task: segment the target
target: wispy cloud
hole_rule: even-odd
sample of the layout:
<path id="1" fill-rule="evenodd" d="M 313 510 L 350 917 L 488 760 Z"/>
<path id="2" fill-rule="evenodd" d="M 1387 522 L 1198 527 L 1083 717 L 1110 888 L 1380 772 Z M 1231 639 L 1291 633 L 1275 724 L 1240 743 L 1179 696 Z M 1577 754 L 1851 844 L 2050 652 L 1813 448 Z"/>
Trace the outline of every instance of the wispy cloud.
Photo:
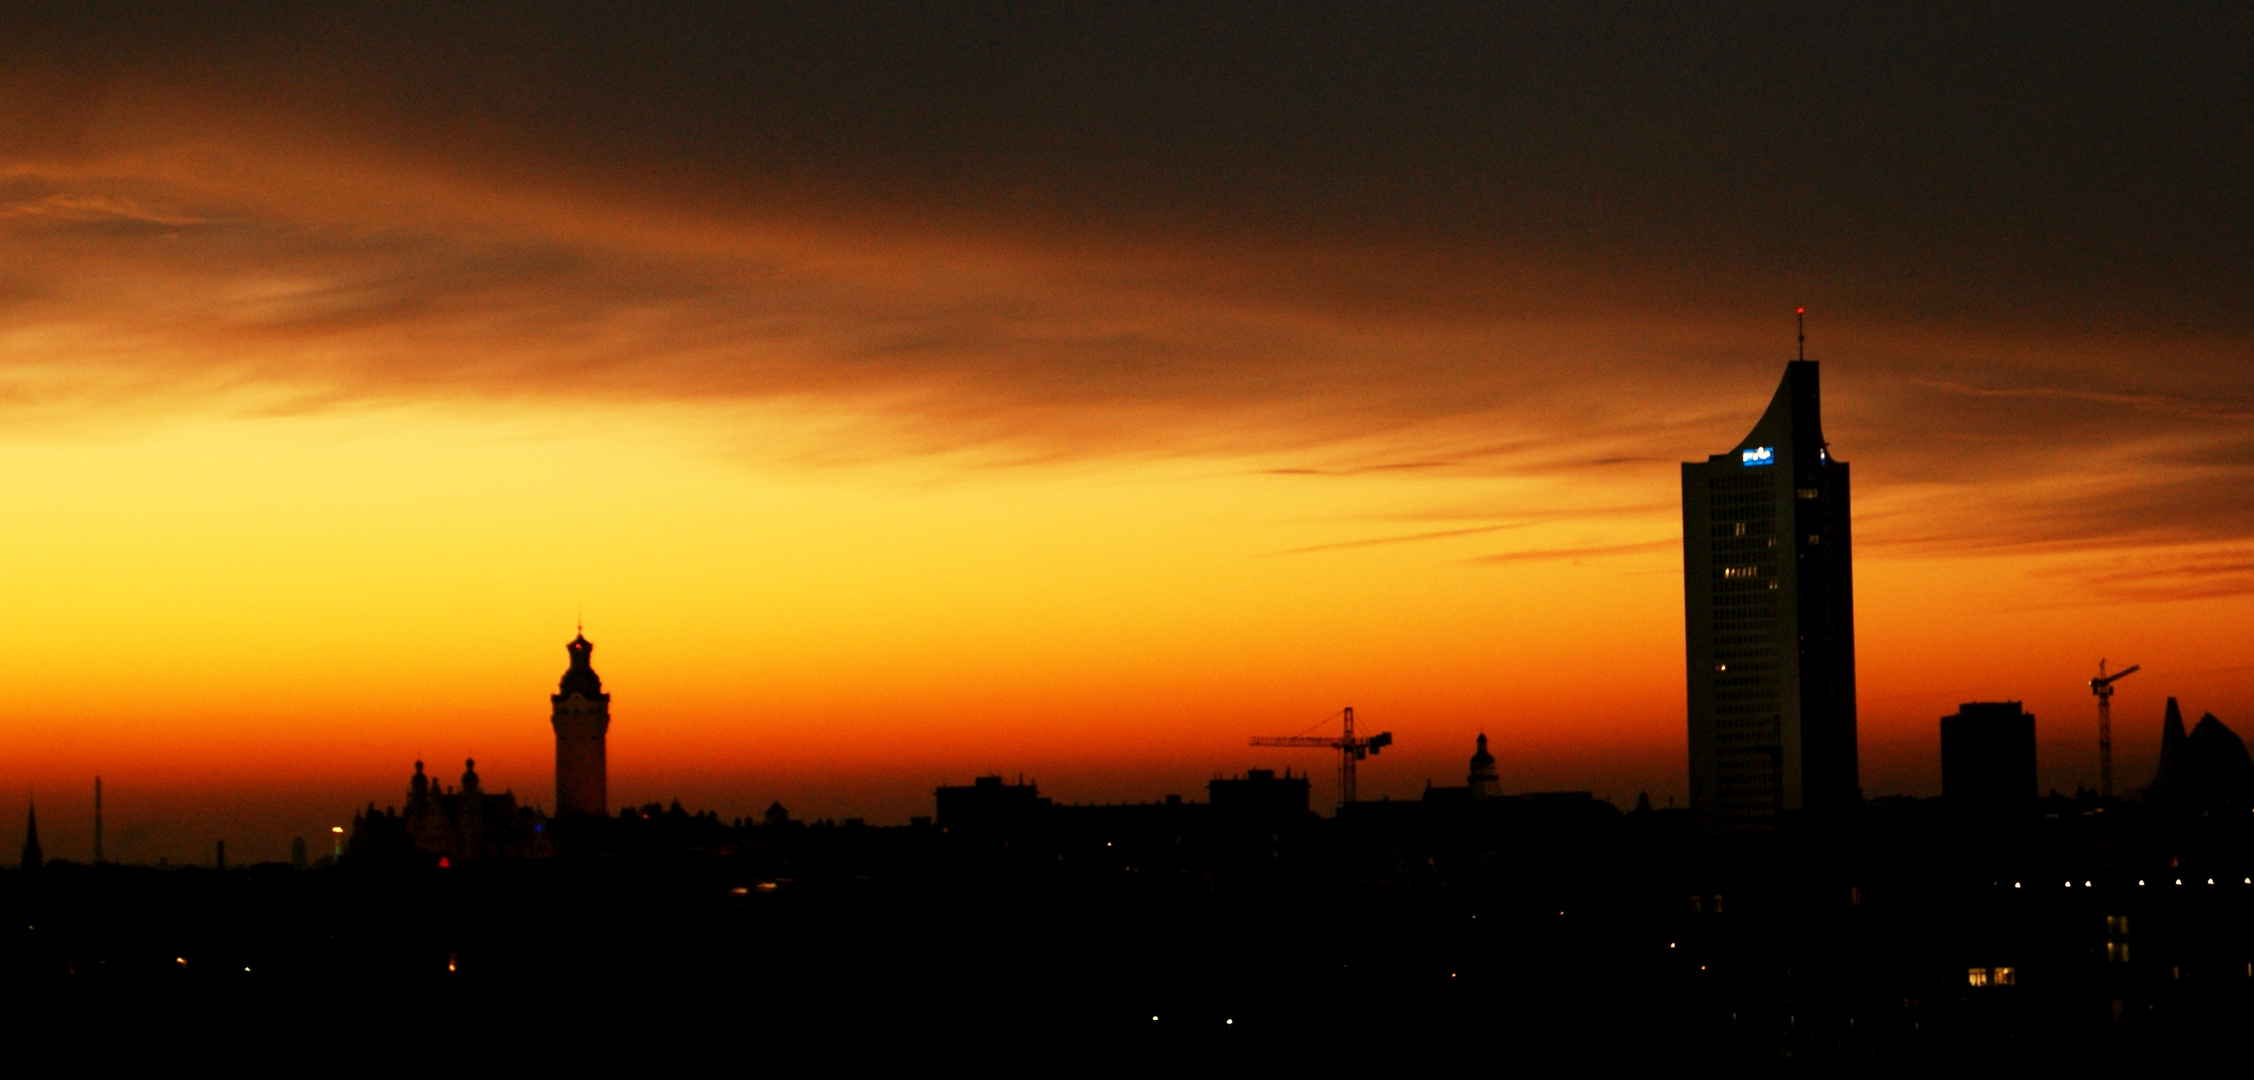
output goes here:
<path id="1" fill-rule="evenodd" d="M 1421 461 L 1413 462 L 1384 463 L 1336 468 L 1294 467 L 1275 468 L 1266 471 L 1271 475 L 1302 476 L 1356 476 L 1376 473 L 1407 472 L 1447 468 L 1459 464 L 1451 461 Z"/>
<path id="2" fill-rule="evenodd" d="M 99 222 L 122 221 L 169 227 L 184 227 L 208 224 L 210 219 L 196 215 L 173 212 L 142 205 L 133 199 L 113 196 L 54 193 L 38 199 L 0 206 L 0 218 L 25 218 L 75 222 Z"/>
<path id="3" fill-rule="evenodd" d="M 2233 420 L 2254 419 L 2254 409 L 2242 402 L 2202 400 L 2162 394 L 2074 389 L 2042 386 L 1984 387 L 1946 380 L 1913 379 L 1913 385 L 1965 396 L 1988 398 L 2039 399 L 2132 408 L 2203 419 Z"/>
<path id="4" fill-rule="evenodd" d="M 1476 565 L 1486 565 L 1541 561 L 1574 561 L 1582 559 L 1647 553 L 1680 549 L 1680 539 L 1667 539 L 1646 542 L 1611 545 L 1593 545 L 1505 552 L 1476 557 L 1464 561 Z"/>
<path id="5" fill-rule="evenodd" d="M 2066 598 L 2070 602 L 2167 601 L 2194 600 L 2254 595 L 2254 547 L 2184 552 L 2161 550 L 2124 554 L 2107 560 L 2086 562 L 2040 572 L 2039 578 L 2068 584 L 2074 591 Z"/>
<path id="6" fill-rule="evenodd" d="M 1319 544 L 1289 549 L 1278 553 L 1282 555 L 1302 554 L 1326 551 L 1384 546 L 1487 534 L 1510 529 L 1524 527 L 1524 523 L 1495 525 Z"/>

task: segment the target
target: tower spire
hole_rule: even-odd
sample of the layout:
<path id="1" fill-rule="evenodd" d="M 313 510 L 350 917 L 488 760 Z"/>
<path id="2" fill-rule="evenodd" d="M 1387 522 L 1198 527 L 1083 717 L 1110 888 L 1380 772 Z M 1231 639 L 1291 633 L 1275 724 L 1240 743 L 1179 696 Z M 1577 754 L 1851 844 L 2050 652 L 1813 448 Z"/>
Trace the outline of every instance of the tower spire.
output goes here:
<path id="1" fill-rule="evenodd" d="M 21 855 L 21 868 L 25 870 L 36 870 L 42 867 L 44 860 L 37 829 L 35 800 L 27 800 L 27 831 Z"/>
<path id="2" fill-rule="evenodd" d="M 1805 307 L 1796 307 L 1796 317 L 1798 324 L 1798 352 L 1797 359 L 1805 362 Z"/>

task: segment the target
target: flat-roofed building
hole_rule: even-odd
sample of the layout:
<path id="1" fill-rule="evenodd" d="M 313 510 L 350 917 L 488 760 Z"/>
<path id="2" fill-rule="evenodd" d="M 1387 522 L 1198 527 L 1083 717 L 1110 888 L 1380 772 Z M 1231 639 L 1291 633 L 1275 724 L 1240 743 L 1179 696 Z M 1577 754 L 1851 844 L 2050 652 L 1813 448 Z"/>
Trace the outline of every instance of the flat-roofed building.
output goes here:
<path id="1" fill-rule="evenodd" d="M 2020 701 L 1974 702 L 1961 704 L 1957 713 L 1940 719 L 1943 797 L 1955 802 L 2025 803 L 2037 798 L 2035 718 L 2024 711 Z"/>

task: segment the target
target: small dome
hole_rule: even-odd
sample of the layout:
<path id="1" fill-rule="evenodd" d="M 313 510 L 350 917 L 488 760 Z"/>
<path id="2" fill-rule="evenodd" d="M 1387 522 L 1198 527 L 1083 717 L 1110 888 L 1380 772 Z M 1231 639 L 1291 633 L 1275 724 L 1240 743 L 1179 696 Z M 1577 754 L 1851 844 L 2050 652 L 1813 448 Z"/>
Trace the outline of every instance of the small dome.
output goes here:
<path id="1" fill-rule="evenodd" d="M 1488 740 L 1486 734 L 1482 733 L 1477 737 L 1476 750 L 1471 762 L 1475 765 L 1483 764 L 1491 765 L 1495 762 L 1488 749 Z"/>
<path id="2" fill-rule="evenodd" d="M 566 697 L 576 694 L 591 700 L 600 696 L 602 692 L 600 677 L 592 670 L 591 663 L 592 644 L 581 633 L 566 645 L 571 664 L 559 684 L 559 697 Z"/>

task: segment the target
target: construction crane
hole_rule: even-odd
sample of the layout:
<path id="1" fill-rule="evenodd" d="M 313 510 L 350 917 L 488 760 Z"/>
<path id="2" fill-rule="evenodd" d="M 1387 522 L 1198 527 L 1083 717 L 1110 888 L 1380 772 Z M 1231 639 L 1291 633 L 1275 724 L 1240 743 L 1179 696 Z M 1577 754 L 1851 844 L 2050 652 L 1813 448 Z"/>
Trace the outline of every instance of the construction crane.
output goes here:
<path id="1" fill-rule="evenodd" d="M 2113 794 L 2110 725 L 2110 699 L 2114 692 L 2112 683 L 2141 669 L 2141 665 L 2134 665 L 2110 675 L 2106 674 L 2106 660 L 2100 659 L 2099 676 L 2089 681 L 2090 688 L 2097 699 L 2098 713 L 2101 783 L 2101 798 L 2111 798 Z"/>
<path id="2" fill-rule="evenodd" d="M 1356 763 L 1368 756 L 1376 754 L 1394 741 L 1391 732 L 1384 732 L 1365 738 L 1356 736 L 1353 707 L 1345 707 L 1343 711 L 1343 736 L 1338 738 L 1315 736 L 1252 737 L 1249 745 L 1256 746 L 1335 749 L 1341 752 L 1341 807 L 1356 801 Z"/>

